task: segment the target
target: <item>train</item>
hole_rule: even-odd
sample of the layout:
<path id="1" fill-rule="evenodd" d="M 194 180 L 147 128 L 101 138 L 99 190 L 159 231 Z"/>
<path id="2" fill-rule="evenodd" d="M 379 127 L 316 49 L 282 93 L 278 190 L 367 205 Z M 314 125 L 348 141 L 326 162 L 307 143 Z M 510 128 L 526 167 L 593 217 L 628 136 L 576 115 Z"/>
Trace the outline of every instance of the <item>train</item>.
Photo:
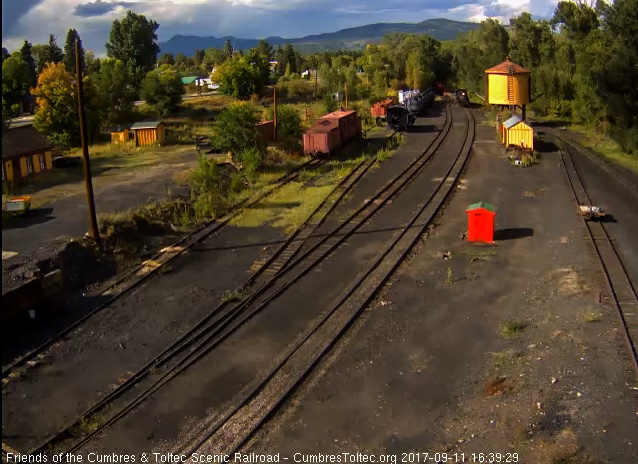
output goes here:
<path id="1" fill-rule="evenodd" d="M 416 121 L 417 117 L 421 116 L 426 108 L 430 107 L 436 95 L 437 90 L 433 88 L 429 88 L 424 93 L 417 90 L 406 91 L 399 92 L 399 104 L 393 105 L 387 108 L 386 124 L 392 129 L 398 131 L 405 131 Z"/>
<path id="2" fill-rule="evenodd" d="M 395 100 L 391 97 L 380 102 L 374 103 L 371 108 L 371 115 L 376 121 L 376 125 L 381 125 L 386 121 L 387 113 L 387 108 L 395 104 Z"/>
<path id="3" fill-rule="evenodd" d="M 303 136 L 304 153 L 314 157 L 323 157 L 332 155 L 337 151 L 353 141 L 362 139 L 362 123 L 361 118 L 356 111 L 342 108 L 327 114 L 317 119 L 312 127 L 307 130 Z"/>
<path id="4" fill-rule="evenodd" d="M 455 92 L 454 96 L 456 103 L 463 107 L 467 107 L 471 104 L 470 103 L 469 97 L 467 92 L 466 89 L 459 89 Z"/>

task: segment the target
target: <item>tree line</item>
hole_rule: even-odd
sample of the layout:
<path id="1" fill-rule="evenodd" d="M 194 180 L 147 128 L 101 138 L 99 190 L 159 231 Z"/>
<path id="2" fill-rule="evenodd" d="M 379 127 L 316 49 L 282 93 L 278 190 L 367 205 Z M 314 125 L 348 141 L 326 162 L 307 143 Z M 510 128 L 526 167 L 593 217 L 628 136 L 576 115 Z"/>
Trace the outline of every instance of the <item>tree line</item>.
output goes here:
<path id="1" fill-rule="evenodd" d="M 557 117 L 590 127 L 613 136 L 626 152 L 638 153 L 638 53 L 638 0 L 617 0 L 613 3 L 597 2 L 594 7 L 582 2 L 559 1 L 551 20 L 533 20 L 528 12 L 510 20 L 509 30 L 496 21 L 490 19 L 483 21 L 478 29 L 471 31 L 451 45 L 453 70 L 459 85 L 482 95 L 484 91 L 484 70 L 501 62 L 509 55 L 513 61 L 531 70 L 533 103 L 529 107 L 540 115 Z"/>

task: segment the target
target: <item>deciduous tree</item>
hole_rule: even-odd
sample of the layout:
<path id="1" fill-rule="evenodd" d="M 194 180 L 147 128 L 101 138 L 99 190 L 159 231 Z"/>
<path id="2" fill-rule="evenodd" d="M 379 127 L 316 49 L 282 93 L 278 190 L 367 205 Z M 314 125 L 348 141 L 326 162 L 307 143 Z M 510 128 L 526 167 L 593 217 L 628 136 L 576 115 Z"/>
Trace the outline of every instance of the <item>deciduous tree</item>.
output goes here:
<path id="1" fill-rule="evenodd" d="M 179 72 L 173 67 L 169 65 L 164 65 L 155 70 L 149 72 L 146 76 L 142 84 L 141 93 L 142 98 L 162 115 L 166 115 L 175 110 L 180 102 L 183 91 L 184 90 Z"/>
<path id="2" fill-rule="evenodd" d="M 115 20 L 112 25 L 108 41 L 105 45 L 108 57 L 117 59 L 125 63 L 136 82 L 142 79 L 145 74 L 152 70 L 155 66 L 159 52 L 159 47 L 156 42 L 157 38 L 156 32 L 159 27 L 158 22 L 147 19 L 144 15 L 133 13 L 130 9 L 122 20 Z"/>

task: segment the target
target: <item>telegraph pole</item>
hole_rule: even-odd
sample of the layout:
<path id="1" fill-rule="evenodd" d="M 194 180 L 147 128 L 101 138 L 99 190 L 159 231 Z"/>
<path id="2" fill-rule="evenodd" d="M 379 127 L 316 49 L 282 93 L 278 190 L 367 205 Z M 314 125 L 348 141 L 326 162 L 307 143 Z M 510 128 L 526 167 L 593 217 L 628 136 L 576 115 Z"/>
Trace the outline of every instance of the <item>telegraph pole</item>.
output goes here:
<path id="1" fill-rule="evenodd" d="M 276 86 L 273 90 L 273 95 L 274 99 L 273 104 L 274 108 L 274 126 L 273 124 L 274 130 L 274 141 L 278 140 L 277 139 L 277 107 L 276 90 Z"/>
<path id="2" fill-rule="evenodd" d="M 318 79 L 318 66 L 317 64 L 317 68 L 315 71 L 315 83 L 314 94 L 314 98 L 315 102 L 317 101 L 317 97 Z"/>
<path id="3" fill-rule="evenodd" d="M 98 230 L 96 214 L 92 182 L 89 156 L 85 113 L 82 74 L 79 39 L 75 38 L 75 53 L 76 69 L 78 92 L 78 106 L 83 160 L 84 174 L 90 225 L 91 236 L 97 244 L 101 243 Z"/>
<path id="4" fill-rule="evenodd" d="M 348 106 L 348 94 L 347 83 L 344 84 L 345 102 L 345 107 L 347 110 Z"/>

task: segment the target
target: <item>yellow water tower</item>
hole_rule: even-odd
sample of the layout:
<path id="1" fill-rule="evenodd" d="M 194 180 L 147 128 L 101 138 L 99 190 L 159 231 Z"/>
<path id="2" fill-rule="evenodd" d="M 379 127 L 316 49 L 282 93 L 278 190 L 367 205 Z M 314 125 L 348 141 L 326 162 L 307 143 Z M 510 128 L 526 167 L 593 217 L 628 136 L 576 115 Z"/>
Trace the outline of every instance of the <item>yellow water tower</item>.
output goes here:
<path id="1" fill-rule="evenodd" d="M 486 91 L 486 99 L 489 104 L 511 107 L 516 106 L 521 107 L 523 120 L 525 119 L 525 107 L 531 100 L 531 71 L 522 67 L 511 61 L 508 57 L 505 61 L 491 68 L 485 70 L 487 80 Z"/>

